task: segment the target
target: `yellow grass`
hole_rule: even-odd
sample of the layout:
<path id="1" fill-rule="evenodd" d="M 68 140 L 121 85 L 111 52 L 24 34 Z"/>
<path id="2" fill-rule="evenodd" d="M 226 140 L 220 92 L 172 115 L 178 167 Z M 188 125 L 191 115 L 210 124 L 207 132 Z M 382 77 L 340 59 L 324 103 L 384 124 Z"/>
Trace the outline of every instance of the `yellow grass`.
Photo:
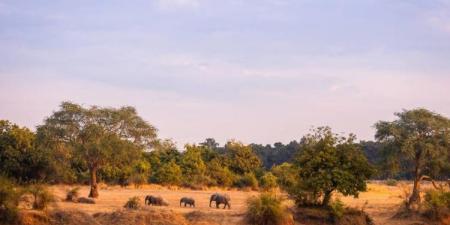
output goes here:
<path id="1" fill-rule="evenodd" d="M 112 212 L 122 208 L 125 203 L 130 197 L 137 196 L 141 199 L 143 206 L 145 195 L 154 195 L 163 197 L 169 204 L 167 207 L 147 206 L 143 209 L 169 210 L 184 214 L 198 215 L 211 218 L 211 223 L 225 225 L 239 223 L 242 219 L 246 209 L 246 200 L 251 196 L 257 195 L 259 192 L 249 191 L 229 190 L 211 189 L 199 191 L 174 187 L 170 188 L 156 185 L 145 185 L 139 189 L 132 187 L 122 188 L 118 186 L 102 186 L 99 197 L 94 205 L 88 204 L 82 204 L 63 201 L 66 193 L 72 186 L 56 185 L 50 187 L 58 199 L 54 207 L 66 210 L 79 210 L 91 214 L 102 212 Z M 397 220 L 392 218 L 400 204 L 404 201 L 403 193 L 405 188 L 411 188 L 411 183 L 405 182 L 401 182 L 396 186 L 388 186 L 381 182 L 369 182 L 367 192 L 360 193 L 359 198 L 347 197 L 336 194 L 335 197 L 338 197 L 348 206 L 359 208 L 365 207 L 365 211 L 373 218 L 376 224 L 397 225 L 410 224 L 418 221 Z M 209 207 L 209 198 L 211 194 L 215 192 L 226 193 L 231 196 L 231 209 L 218 209 Z M 196 208 L 185 208 L 179 206 L 179 199 L 186 196 L 196 199 Z M 87 196 L 89 191 L 89 186 L 80 186 L 80 196 Z M 423 185 L 425 189 L 432 187 L 429 185 Z"/>

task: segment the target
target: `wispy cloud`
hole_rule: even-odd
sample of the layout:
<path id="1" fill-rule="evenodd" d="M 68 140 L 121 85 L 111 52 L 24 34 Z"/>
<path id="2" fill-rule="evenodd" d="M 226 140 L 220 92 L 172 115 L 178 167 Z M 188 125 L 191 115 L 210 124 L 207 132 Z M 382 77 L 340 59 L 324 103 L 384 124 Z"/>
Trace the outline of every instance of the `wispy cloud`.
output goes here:
<path id="1" fill-rule="evenodd" d="M 192 9 L 196 8 L 200 6 L 200 0 L 157 0 L 158 4 L 158 8 L 164 10 L 173 10 L 184 9 L 188 8 Z"/>

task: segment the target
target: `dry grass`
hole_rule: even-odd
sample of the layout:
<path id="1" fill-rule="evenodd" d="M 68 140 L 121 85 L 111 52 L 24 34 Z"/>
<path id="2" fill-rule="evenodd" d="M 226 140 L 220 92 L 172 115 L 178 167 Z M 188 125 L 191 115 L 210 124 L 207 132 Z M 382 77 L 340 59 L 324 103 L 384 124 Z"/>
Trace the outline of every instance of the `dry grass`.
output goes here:
<path id="1" fill-rule="evenodd" d="M 80 210 L 91 215 L 98 213 L 111 213 L 117 211 L 123 211 L 122 208 L 130 197 L 137 196 L 143 201 L 146 195 L 162 196 L 170 205 L 166 207 L 150 206 L 144 206 L 141 211 L 169 211 L 177 214 L 184 215 L 189 223 L 198 225 L 207 224 L 223 225 L 234 224 L 241 224 L 246 210 L 246 202 L 249 197 L 257 195 L 259 192 L 249 191 L 227 190 L 214 189 L 202 190 L 193 190 L 174 187 L 167 188 L 156 185 L 144 185 L 138 190 L 133 187 L 122 188 L 119 186 L 105 186 L 100 192 L 100 197 L 96 200 L 96 204 L 82 204 L 62 201 L 65 199 L 66 191 L 70 186 L 57 185 L 50 188 L 61 201 L 58 200 L 56 207 L 59 209 L 70 210 Z M 396 225 L 425 224 L 419 220 L 402 219 L 393 219 L 392 217 L 404 199 L 403 194 L 403 188 L 412 188 L 411 183 L 399 181 L 398 186 L 389 186 L 381 182 L 374 182 L 368 183 L 368 191 L 360 194 L 359 198 L 356 198 L 339 196 L 346 206 L 362 209 L 363 208 L 372 218 L 376 224 Z M 231 210 L 223 209 L 209 208 L 209 196 L 216 192 L 225 193 L 231 196 Z M 196 201 L 196 208 L 183 207 L 179 207 L 179 199 L 185 196 L 193 197 Z M 80 196 L 87 196 L 89 192 L 89 187 L 83 185 L 80 189 Z M 432 185 L 423 184 L 423 189 L 431 189 Z"/>

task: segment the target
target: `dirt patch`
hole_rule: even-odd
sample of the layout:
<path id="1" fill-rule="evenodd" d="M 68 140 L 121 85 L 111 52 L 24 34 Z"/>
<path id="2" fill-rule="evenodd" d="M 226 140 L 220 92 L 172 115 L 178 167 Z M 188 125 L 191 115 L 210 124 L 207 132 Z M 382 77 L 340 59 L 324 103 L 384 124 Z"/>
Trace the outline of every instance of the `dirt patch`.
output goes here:
<path id="1" fill-rule="evenodd" d="M 151 209 L 149 210 L 121 210 L 111 213 L 97 213 L 93 216 L 100 224 L 105 225 L 142 225 L 188 225 L 187 221 L 182 215 L 169 210 L 161 210 Z"/>
<path id="2" fill-rule="evenodd" d="M 329 210 L 323 208 L 317 207 L 313 207 L 309 208 L 300 208 L 293 210 L 294 217 L 295 221 L 301 224 L 316 225 L 371 225 L 373 224 L 369 216 L 365 213 L 361 211 L 352 209 L 346 209 L 346 211 L 342 217 L 338 219 L 338 218 L 333 217 Z"/>

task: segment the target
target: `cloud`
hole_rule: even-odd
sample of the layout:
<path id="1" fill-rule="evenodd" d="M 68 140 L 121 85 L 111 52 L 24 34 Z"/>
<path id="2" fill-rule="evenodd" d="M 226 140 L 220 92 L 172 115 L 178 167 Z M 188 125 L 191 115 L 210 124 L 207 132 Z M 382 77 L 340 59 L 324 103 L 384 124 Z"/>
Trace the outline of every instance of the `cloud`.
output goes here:
<path id="1" fill-rule="evenodd" d="M 184 9 L 188 8 L 192 9 L 197 8 L 200 6 L 200 0 L 158 0 L 158 8 L 162 10 L 169 10 L 167 11 L 173 10 Z"/>

